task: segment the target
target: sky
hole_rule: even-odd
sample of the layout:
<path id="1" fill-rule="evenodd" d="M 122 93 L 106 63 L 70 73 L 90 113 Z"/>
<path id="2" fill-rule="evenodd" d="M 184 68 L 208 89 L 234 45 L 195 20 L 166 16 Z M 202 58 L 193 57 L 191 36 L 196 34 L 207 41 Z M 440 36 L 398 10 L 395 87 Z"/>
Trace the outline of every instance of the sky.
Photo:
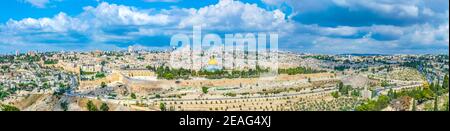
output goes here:
<path id="1" fill-rule="evenodd" d="M 64 51 L 118 50 L 133 46 L 151 49 L 163 49 L 169 47 L 171 37 L 176 34 L 183 33 L 188 34 L 192 33 L 193 26 L 202 26 L 202 33 L 214 33 L 223 36 L 230 33 L 262 33 L 270 32 L 279 34 L 279 49 L 303 53 L 332 54 L 354 53 L 377 54 L 448 54 L 449 48 L 449 0 L 443 0 L 200 0 L 37 0 L 1 0 L 0 5 L 0 54 L 11 54 L 17 51 L 23 52 L 30 51 Z"/>

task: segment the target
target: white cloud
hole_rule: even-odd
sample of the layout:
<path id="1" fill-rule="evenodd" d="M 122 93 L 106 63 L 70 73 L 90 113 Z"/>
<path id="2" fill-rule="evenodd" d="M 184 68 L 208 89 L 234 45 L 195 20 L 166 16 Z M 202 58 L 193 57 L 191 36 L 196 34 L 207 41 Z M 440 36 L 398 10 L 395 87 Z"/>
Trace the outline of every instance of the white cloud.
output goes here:
<path id="1" fill-rule="evenodd" d="M 269 11 L 259 7 L 255 4 L 243 3 L 239 1 L 229 0 L 221 0 L 218 4 L 205 7 L 197 9 L 185 10 L 189 12 L 189 16 L 181 21 L 178 27 L 183 28 L 191 27 L 194 25 L 202 25 L 203 28 L 207 30 L 270 30 L 274 30 L 287 27 L 291 24 L 286 20 L 285 14 L 279 10 Z"/>
<path id="2" fill-rule="evenodd" d="M 49 32 L 65 32 L 69 30 L 79 30 L 87 27 L 82 25 L 81 25 L 77 19 L 72 18 L 61 12 L 53 17 L 54 18 L 40 18 L 38 19 L 28 18 L 18 21 L 10 19 L 6 24 L 5 30 L 8 31 L 14 32 L 19 31 L 28 31 Z"/>
<path id="3" fill-rule="evenodd" d="M 162 2 L 173 3 L 181 1 L 179 0 L 143 0 L 146 2 Z"/>
<path id="4" fill-rule="evenodd" d="M 384 37 L 389 37 L 394 40 L 397 39 L 402 36 L 408 32 L 404 29 L 407 27 L 402 27 L 387 25 L 374 25 L 372 26 L 363 28 L 362 30 L 364 30 L 366 32 L 371 32 L 372 34 L 381 35 L 386 36 Z"/>
<path id="5" fill-rule="evenodd" d="M 435 15 L 435 12 L 429 8 L 424 8 L 422 11 L 422 12 L 424 15 L 433 16 Z"/>
<path id="6" fill-rule="evenodd" d="M 427 24 L 414 26 L 410 29 L 411 33 L 412 34 L 408 34 L 405 38 L 405 40 L 409 40 L 412 44 L 413 43 L 424 45 L 429 45 L 436 44 L 449 46 L 449 27 L 448 23 L 435 27 L 431 25 Z"/>
<path id="7" fill-rule="evenodd" d="M 415 1 L 404 4 L 389 4 L 387 0 L 371 1 L 366 5 L 350 0 L 334 0 L 339 6 L 346 7 L 352 10 L 369 9 L 378 11 L 387 15 L 392 13 L 399 17 L 416 17 L 417 13 L 433 17 L 442 17 L 447 20 L 439 25 L 431 24 L 417 24 L 405 26 L 384 25 L 350 26 L 323 27 L 317 24 L 303 24 L 289 19 L 280 9 L 268 10 L 255 5 L 233 0 L 220 0 L 219 3 L 196 9 L 176 8 L 157 10 L 147 10 L 123 5 L 111 4 L 103 2 L 95 7 L 89 6 L 84 8 L 83 12 L 78 15 L 70 16 L 64 13 L 60 13 L 52 17 L 36 18 L 28 18 L 20 20 L 10 20 L 4 24 L 0 24 L 0 47 L 6 43 L 25 47 L 29 45 L 43 45 L 46 39 L 53 40 L 62 45 L 69 43 L 81 44 L 76 42 L 80 41 L 84 44 L 89 43 L 129 43 L 143 37 L 160 36 L 168 36 L 179 33 L 191 33 L 193 25 L 202 25 L 204 30 L 215 33 L 226 32 L 238 33 L 249 32 L 278 32 L 280 36 L 280 47 L 291 49 L 300 48 L 312 52 L 357 52 L 361 53 L 374 52 L 378 53 L 399 51 L 410 52 L 419 47 L 430 48 L 439 48 L 448 47 L 449 39 L 448 10 L 444 13 L 431 9 L 427 9 L 416 5 Z M 262 0 L 268 4 L 280 5 L 276 2 L 297 2 L 289 0 Z M 303 5 L 311 8 L 320 5 L 312 1 L 301 0 Z M 119 28 L 119 34 L 114 34 L 113 29 Z M 71 34 L 82 35 L 83 41 L 77 36 L 73 37 Z M 323 2 L 334 2 L 331 0 L 324 0 Z M 147 43 L 140 41 L 136 43 Z"/>
<path id="8" fill-rule="evenodd" d="M 139 28 L 138 31 L 134 32 L 130 32 L 127 34 L 131 35 L 144 36 L 153 36 L 157 34 L 159 30 L 153 29 Z"/>
<path id="9" fill-rule="evenodd" d="M 330 35 L 347 36 L 351 36 L 357 34 L 358 32 L 357 28 L 346 26 L 340 26 L 335 28 L 329 27 L 325 27 L 320 30 L 320 32 L 324 35 Z"/>
<path id="10" fill-rule="evenodd" d="M 110 4 L 103 2 L 96 7 L 89 6 L 84 8 L 84 12 L 80 16 L 81 18 L 89 21 L 93 24 L 97 26 L 110 25 L 164 25 L 170 23 L 169 16 L 161 14 L 150 15 L 146 12 L 139 10 L 133 7 L 126 6 L 122 5 Z"/>
<path id="11" fill-rule="evenodd" d="M 45 8 L 46 4 L 47 4 L 51 1 L 47 0 L 25 0 L 25 2 L 32 4 L 32 5 L 37 7 L 40 8 Z"/>
<path id="12" fill-rule="evenodd" d="M 1 32 L 0 36 L 5 38 L 0 43 L 10 43 L 14 39 L 21 43 L 33 44 L 34 43 L 49 40 L 62 44 L 65 42 L 75 42 L 79 41 L 86 42 L 104 42 L 117 41 L 121 42 L 132 41 L 142 37 L 155 36 L 168 36 L 179 33 L 190 33 L 193 25 L 204 25 L 203 30 L 214 31 L 232 31 L 237 34 L 243 31 L 280 31 L 280 34 L 294 26 L 287 20 L 284 13 L 278 10 L 268 11 L 259 7 L 255 4 L 247 4 L 239 1 L 229 0 L 221 0 L 219 3 L 198 9 L 175 8 L 157 11 L 132 7 L 123 5 L 111 4 L 105 2 L 99 3 L 96 7 L 88 6 L 83 8 L 83 12 L 78 15 L 70 16 L 62 12 L 52 17 L 34 18 L 27 18 L 19 20 L 10 19 L 7 23 L 0 25 Z M 77 38 L 84 40 L 76 40 Z"/>
<path id="13" fill-rule="evenodd" d="M 436 26 L 425 24 L 401 27 L 388 25 L 376 25 L 364 27 L 337 27 L 335 28 L 306 25 L 297 25 L 297 27 L 302 26 L 304 27 L 301 29 L 307 29 L 313 32 L 298 32 L 293 34 L 288 38 L 282 39 L 282 43 L 289 43 L 288 48 L 292 50 L 297 51 L 317 53 L 388 53 L 404 53 L 409 54 L 432 53 L 444 53 L 448 52 L 449 42 L 449 27 L 448 23 L 443 23 L 443 24 Z M 356 32 L 364 34 L 357 38 L 349 38 L 345 36 L 357 34 Z M 388 37 L 387 40 L 381 40 L 375 36 Z M 347 34 L 343 32 L 353 32 Z M 280 47 L 285 47 L 287 46 L 280 45 Z M 289 48 L 290 47 L 299 47 L 297 48 Z"/>
<path id="14" fill-rule="evenodd" d="M 124 5 L 109 4 L 104 2 L 95 7 L 88 6 L 84 8 L 84 12 L 77 16 L 72 17 L 62 12 L 58 14 L 51 18 L 46 17 L 37 19 L 31 18 L 27 18 L 20 20 L 16 20 L 10 19 L 3 27 L 3 31 L 18 32 L 22 31 L 27 32 L 35 31 L 40 32 L 56 32 L 79 31 L 85 31 L 90 29 L 95 30 L 100 30 L 103 28 L 110 26 L 148 26 L 152 25 L 161 26 L 167 25 L 170 21 L 168 15 L 163 14 L 159 14 L 151 15 L 147 12 L 139 10 L 133 7 L 123 6 Z"/>
<path id="15" fill-rule="evenodd" d="M 353 37 L 359 35 L 359 33 L 363 33 L 365 30 L 363 29 L 367 27 L 357 27 L 345 26 L 329 27 L 325 27 L 314 24 L 311 25 L 299 23 L 296 23 L 294 28 L 295 32 L 303 34 L 307 34 L 314 35 L 330 37 Z"/>
<path id="16" fill-rule="evenodd" d="M 47 18 L 47 17 L 35 19 L 33 18 L 28 18 L 20 20 L 9 20 L 6 24 L 5 29 L 11 31 L 17 30 L 30 31 L 57 32 L 64 32 L 72 30 L 79 31 L 84 31 L 88 29 L 96 29 L 109 26 L 118 25 L 118 26 L 122 25 L 127 26 L 155 25 L 162 26 L 168 24 L 170 21 L 168 15 L 160 14 L 151 15 L 147 12 L 139 10 L 133 7 L 123 6 L 124 5 L 109 4 L 104 2 L 95 7 L 88 6 L 84 8 L 84 12 L 77 16 L 73 17 L 68 16 L 62 12 L 56 15 L 52 18 Z"/>
<path id="17" fill-rule="evenodd" d="M 417 0 L 406 0 L 408 1 L 402 0 L 398 1 L 378 0 L 369 1 L 353 0 L 333 0 L 333 1 L 336 5 L 349 8 L 354 10 L 363 9 L 367 9 L 387 15 L 393 15 L 403 17 L 417 17 L 419 14 L 419 7 L 417 6 L 418 2 Z"/>
<path id="18" fill-rule="evenodd" d="M 288 0 L 262 0 L 262 2 L 267 4 L 270 5 L 278 6 L 286 2 Z"/>
<path id="19" fill-rule="evenodd" d="M 289 14 L 288 18 L 292 18 L 293 17 L 299 13 L 303 12 L 319 11 L 327 9 L 327 7 L 333 4 L 334 3 L 330 0 L 262 0 L 262 2 L 270 6 L 274 6 L 278 8 L 284 8 L 283 6 L 287 5 L 291 9 L 291 14 Z"/>

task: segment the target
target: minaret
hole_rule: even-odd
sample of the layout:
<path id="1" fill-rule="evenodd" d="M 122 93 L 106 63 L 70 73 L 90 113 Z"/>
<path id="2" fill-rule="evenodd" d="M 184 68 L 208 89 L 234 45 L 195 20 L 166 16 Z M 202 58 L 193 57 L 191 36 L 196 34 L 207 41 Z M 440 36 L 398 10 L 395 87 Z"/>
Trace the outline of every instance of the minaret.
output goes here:
<path id="1" fill-rule="evenodd" d="M 128 52 L 131 53 L 134 51 L 133 46 L 129 46 L 128 48 Z"/>

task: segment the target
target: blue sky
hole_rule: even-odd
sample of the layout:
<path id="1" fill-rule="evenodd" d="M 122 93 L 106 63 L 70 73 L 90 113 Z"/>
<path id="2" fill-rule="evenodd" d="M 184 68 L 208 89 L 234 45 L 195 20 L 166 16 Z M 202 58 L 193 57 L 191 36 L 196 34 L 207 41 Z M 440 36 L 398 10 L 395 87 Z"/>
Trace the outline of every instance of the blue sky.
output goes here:
<path id="1" fill-rule="evenodd" d="M 169 46 L 171 36 L 180 33 L 191 33 L 193 25 L 202 25 L 204 32 L 215 33 L 222 35 L 226 33 L 244 33 L 275 32 L 279 34 L 279 47 L 283 50 L 310 53 L 336 54 L 345 53 L 413 54 L 444 53 L 448 54 L 449 46 L 449 0 L 305 0 L 204 0 L 200 2 L 196 0 L 5 0 L 0 2 L 0 53 L 13 53 L 17 50 L 23 52 L 31 50 L 48 51 L 73 50 L 81 51 L 101 49 L 106 50 L 122 49 L 132 45 L 158 49 Z"/>

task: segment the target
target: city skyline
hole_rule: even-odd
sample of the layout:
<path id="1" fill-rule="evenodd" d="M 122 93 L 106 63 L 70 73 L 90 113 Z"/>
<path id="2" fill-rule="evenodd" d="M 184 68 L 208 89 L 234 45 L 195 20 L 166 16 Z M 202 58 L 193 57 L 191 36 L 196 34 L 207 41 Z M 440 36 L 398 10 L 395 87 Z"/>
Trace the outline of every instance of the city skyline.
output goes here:
<path id="1" fill-rule="evenodd" d="M 170 39 L 175 34 L 192 32 L 192 26 L 201 25 L 205 31 L 203 35 L 207 33 L 216 33 L 221 35 L 231 33 L 277 32 L 280 36 L 279 41 L 280 50 L 292 51 L 302 53 L 333 54 L 358 53 L 365 54 L 448 54 L 449 44 L 449 32 L 448 1 L 444 0 L 425 1 L 421 0 L 404 0 L 392 1 L 378 0 L 370 1 L 348 0 L 306 0 L 302 1 L 288 0 L 215 0 L 200 2 L 188 0 L 138 0 L 134 1 L 116 0 L 84 0 L 80 1 L 66 0 L 14 0 L 0 2 L 1 11 L 0 20 L 0 54 L 13 54 L 17 51 L 23 52 L 30 51 L 62 51 L 121 50 L 131 46 L 140 46 L 152 49 L 159 49 L 169 47 Z"/>

